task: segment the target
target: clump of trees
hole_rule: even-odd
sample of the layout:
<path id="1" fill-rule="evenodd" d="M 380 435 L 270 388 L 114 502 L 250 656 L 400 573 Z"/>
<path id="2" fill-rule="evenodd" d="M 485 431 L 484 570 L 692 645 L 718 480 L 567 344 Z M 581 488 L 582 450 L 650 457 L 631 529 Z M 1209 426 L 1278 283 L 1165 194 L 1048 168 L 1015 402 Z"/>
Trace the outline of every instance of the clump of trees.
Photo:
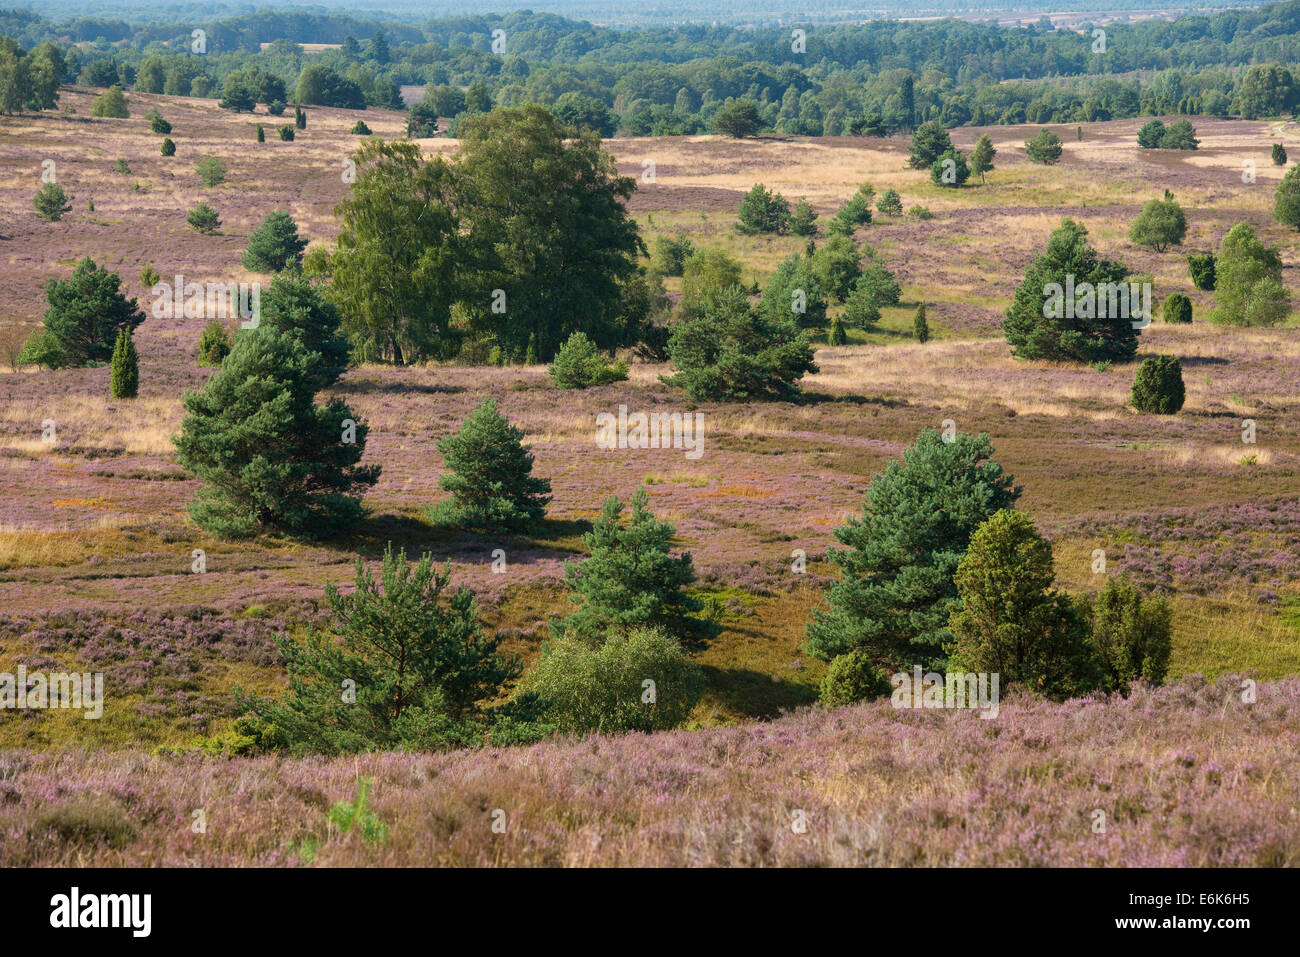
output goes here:
<path id="1" fill-rule="evenodd" d="M 1282 322 L 1290 313 L 1290 297 L 1281 280 L 1281 260 L 1277 251 L 1259 241 L 1249 223 L 1235 224 L 1226 235 L 1214 263 L 1215 306 L 1209 316 L 1209 321 L 1223 325 L 1270 326 Z"/>
<path id="2" fill-rule="evenodd" d="M 737 230 L 743 233 L 754 234 L 764 233 L 785 234 L 791 230 L 791 214 L 789 202 L 779 193 L 768 191 L 763 184 L 755 184 L 742 200 L 738 212 Z"/>
<path id="3" fill-rule="evenodd" d="M 1152 120 L 1143 126 L 1139 131 L 1137 140 L 1139 147 L 1146 149 L 1196 150 L 1199 144 L 1193 125 L 1187 119 L 1178 119 L 1167 127 L 1159 120 Z"/>
<path id="4" fill-rule="evenodd" d="M 42 327 L 27 340 L 19 361 L 47 368 L 80 367 L 110 361 L 120 333 L 132 331 L 146 319 L 135 299 L 128 299 L 122 291 L 119 274 L 108 271 L 87 257 L 80 261 L 67 280 L 51 279 L 45 289 L 47 305 Z"/>

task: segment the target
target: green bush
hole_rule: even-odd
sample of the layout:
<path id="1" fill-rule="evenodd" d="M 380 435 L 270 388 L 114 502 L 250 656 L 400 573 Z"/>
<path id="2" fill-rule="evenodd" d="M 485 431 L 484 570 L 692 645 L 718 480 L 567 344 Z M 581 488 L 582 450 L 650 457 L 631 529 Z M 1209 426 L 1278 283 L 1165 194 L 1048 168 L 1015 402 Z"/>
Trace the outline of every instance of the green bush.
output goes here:
<path id="1" fill-rule="evenodd" d="M 1143 595 L 1131 581 L 1119 576 L 1108 581 L 1091 604 L 1092 642 L 1097 652 L 1104 677 L 1106 690 L 1126 692 L 1133 681 L 1140 678 L 1154 685 L 1162 685 L 1167 673 L 1171 653 L 1172 609 L 1162 598 Z"/>
<path id="2" fill-rule="evenodd" d="M 147 264 L 139 271 L 139 280 L 142 287 L 147 290 L 152 290 L 153 287 L 159 283 L 161 278 L 152 264 Z"/>
<path id="3" fill-rule="evenodd" d="M 926 343 L 929 339 L 929 329 L 926 314 L 925 304 L 920 302 L 914 315 L 913 326 L 913 338 L 919 343 Z"/>
<path id="4" fill-rule="evenodd" d="M 1164 321 L 1170 323 L 1187 324 L 1193 321 L 1193 309 L 1191 300 L 1183 293 L 1173 293 L 1164 300 L 1162 309 Z"/>
<path id="5" fill-rule="evenodd" d="M 1187 257 L 1190 276 L 1196 288 L 1205 291 L 1214 291 L 1216 283 L 1216 268 L 1215 255 L 1211 252 L 1200 254 L 1192 254 Z"/>
<path id="6" fill-rule="evenodd" d="M 223 163 L 218 157 L 206 156 L 200 159 L 196 166 L 196 171 L 202 183 L 208 187 L 216 187 L 225 181 L 226 171 Z"/>
<path id="7" fill-rule="evenodd" d="M 221 225 L 221 221 L 215 209 L 205 202 L 201 202 L 189 211 L 186 218 L 187 223 L 198 232 L 205 234 L 211 234 Z"/>
<path id="8" fill-rule="evenodd" d="M 293 141 L 295 138 L 295 130 L 293 126 L 287 125 L 283 125 L 278 128 L 278 134 L 281 141 Z"/>
<path id="9" fill-rule="evenodd" d="M 801 198 L 796 203 L 793 209 L 790 222 L 790 232 L 794 235 L 806 237 L 814 236 L 818 233 L 817 222 L 817 215 L 814 209 L 805 199 Z"/>
<path id="10" fill-rule="evenodd" d="M 964 185 L 969 178 L 970 170 L 964 154 L 955 150 L 948 150 L 935 160 L 930 169 L 931 182 L 935 185 L 950 188 L 958 188 Z"/>
<path id="11" fill-rule="evenodd" d="M 256 124 L 255 139 L 257 143 L 265 143 L 265 134 L 263 126 L 260 124 Z"/>
<path id="12" fill-rule="evenodd" d="M 1177 357 L 1160 355 L 1145 358 L 1139 367 L 1131 393 L 1131 403 L 1139 411 L 1156 414 L 1175 414 L 1183 407 L 1185 391 L 1180 362 Z"/>
<path id="13" fill-rule="evenodd" d="M 876 206 L 878 211 L 883 214 L 893 216 L 901 216 L 903 212 L 901 197 L 897 190 L 891 188 L 884 191 L 878 200 Z"/>
<path id="14" fill-rule="evenodd" d="M 241 260 L 244 268 L 254 272 L 279 272 L 291 266 L 301 266 L 303 251 L 309 243 L 300 237 L 295 222 L 288 212 L 274 210 L 251 234 Z"/>
<path id="15" fill-rule="evenodd" d="M 50 280 L 46 286 L 47 307 L 43 322 L 44 338 L 29 342 L 32 352 L 28 361 L 51 368 L 64 365 L 79 367 L 110 361 L 120 331 L 137 327 L 145 318 L 135 299 L 128 299 L 122 291 L 120 277 L 99 266 L 88 258 L 83 258 L 67 280 Z"/>
<path id="16" fill-rule="evenodd" d="M 369 136 L 373 133 L 363 120 L 358 120 L 351 129 L 349 133 L 356 135 Z"/>
<path id="17" fill-rule="evenodd" d="M 739 207 L 737 228 L 740 232 L 752 234 L 763 233 L 783 234 L 789 231 L 791 218 L 789 203 L 781 194 L 769 191 L 761 184 L 756 184 L 744 197 Z"/>
<path id="18" fill-rule="evenodd" d="M 578 331 L 573 333 L 556 354 L 547 371 L 557 386 L 563 389 L 582 389 L 628 379 L 627 363 L 620 361 L 610 363 L 583 332 Z"/>
<path id="19" fill-rule="evenodd" d="M 119 174 L 129 175 L 131 172 L 128 161 L 120 157 L 115 164 L 114 171 Z"/>
<path id="20" fill-rule="evenodd" d="M 116 399 L 136 397 L 138 392 L 138 361 L 130 330 L 125 328 L 118 333 L 111 360 L 111 379 L 110 384 L 112 397 Z"/>
<path id="21" fill-rule="evenodd" d="M 128 118 L 130 114 L 126 98 L 121 87 L 114 85 L 96 98 L 91 107 L 91 117 Z"/>
<path id="22" fill-rule="evenodd" d="M 842 707 L 890 694 L 891 684 L 888 675 L 874 663 L 866 651 L 858 649 L 845 654 L 837 655 L 831 662 L 819 689 L 819 699 L 822 705 L 828 708 Z"/>
<path id="23" fill-rule="evenodd" d="M 927 207 L 917 204 L 909 208 L 906 215 L 909 218 L 921 221 L 933 220 L 933 214 Z"/>
<path id="24" fill-rule="evenodd" d="M 201 334 L 199 345 L 199 366 L 220 366 L 222 361 L 231 351 L 230 337 L 220 322 L 214 319 L 206 324 Z"/>
<path id="25" fill-rule="evenodd" d="M 682 236 L 658 236 L 655 241 L 651 258 L 651 268 L 663 276 L 682 276 L 686 262 L 695 252 L 693 244 L 689 238 Z"/>
<path id="26" fill-rule="evenodd" d="M 36 193 L 33 202 L 37 215 L 41 218 L 51 222 L 58 222 L 63 215 L 71 210 L 71 205 L 67 196 L 61 186 L 53 183 L 46 183 Z"/>
<path id="27" fill-rule="evenodd" d="M 543 716 L 564 732 L 581 733 L 594 731 L 607 734 L 634 731 L 650 732 L 676 727 L 684 721 L 705 689 L 702 671 L 687 655 L 678 640 L 663 630 L 643 627 L 612 635 L 596 645 L 576 636 L 553 638 L 544 645 L 541 657 L 524 678 L 523 687 L 541 699 Z"/>
<path id="28" fill-rule="evenodd" d="M 1290 295 L 1283 282 L 1281 258 L 1276 248 L 1267 245 L 1258 239 L 1249 223 L 1241 222 L 1233 226 L 1224 238 L 1215 261 L 1215 306 L 1209 316 L 1209 321 L 1218 324 L 1243 326 L 1271 326 L 1283 322 L 1290 313 Z"/>
<path id="29" fill-rule="evenodd" d="M 829 328 L 827 341 L 829 345 L 835 346 L 846 345 L 848 340 L 843 324 L 838 314 L 832 320 Z"/>
<path id="30" fill-rule="evenodd" d="M 172 130 L 172 125 L 161 116 L 155 108 L 147 116 L 152 132 L 160 134 L 169 134 Z"/>
<path id="31" fill-rule="evenodd" d="M 1047 128 L 1043 128 L 1033 137 L 1026 141 L 1025 147 L 1028 158 L 1033 162 L 1044 165 L 1053 165 L 1059 161 L 1063 149 L 1060 138 Z"/>
<path id="32" fill-rule="evenodd" d="M 175 155 L 176 149 L 174 142 L 169 138 L 164 138 L 161 144 L 160 150 L 161 156 L 168 157 Z"/>

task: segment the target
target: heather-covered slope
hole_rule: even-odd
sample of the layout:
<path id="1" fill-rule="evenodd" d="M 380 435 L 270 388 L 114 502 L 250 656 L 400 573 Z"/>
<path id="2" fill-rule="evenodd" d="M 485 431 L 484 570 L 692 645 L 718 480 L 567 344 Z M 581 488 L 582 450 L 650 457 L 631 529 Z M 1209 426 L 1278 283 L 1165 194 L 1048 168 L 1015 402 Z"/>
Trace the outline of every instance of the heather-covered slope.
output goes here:
<path id="1" fill-rule="evenodd" d="M 1191 676 L 1159 690 L 1137 690 L 1130 698 L 1047 704 L 1005 700 L 997 720 L 982 720 L 975 711 L 897 711 L 886 701 L 836 711 L 808 710 L 767 723 L 701 731 L 553 741 L 532 747 L 424 756 L 389 754 L 335 759 L 197 759 L 99 753 L 0 754 L 0 859 L 11 865 L 51 864 L 282 865 L 553 865 L 1297 865 L 1300 852 L 1300 679 L 1259 684 L 1255 703 L 1243 703 L 1242 682 L 1227 676 L 1210 684 Z M 366 810 L 384 824 L 370 824 L 370 840 L 328 824 L 331 805 L 355 797 L 358 777 L 374 779 Z M 207 821 L 203 834 L 193 830 L 199 809 Z"/>

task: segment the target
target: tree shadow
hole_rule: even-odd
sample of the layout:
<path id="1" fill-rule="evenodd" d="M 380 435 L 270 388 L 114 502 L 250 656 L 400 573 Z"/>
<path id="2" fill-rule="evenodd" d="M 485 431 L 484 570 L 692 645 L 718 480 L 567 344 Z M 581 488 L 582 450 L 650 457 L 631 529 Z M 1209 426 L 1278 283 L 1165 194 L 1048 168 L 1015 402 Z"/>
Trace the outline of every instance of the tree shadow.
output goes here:
<path id="1" fill-rule="evenodd" d="M 845 404 L 858 405 L 875 405 L 890 409 L 909 405 L 905 400 L 884 398 L 877 396 L 867 396 L 856 394 L 837 394 L 818 392 L 804 391 L 793 403 L 797 405 Z"/>
<path id="2" fill-rule="evenodd" d="M 348 534 L 329 542 L 338 547 L 345 548 L 368 560 L 381 558 L 390 544 L 395 551 L 404 549 L 409 560 L 428 552 L 436 562 L 491 562 L 493 549 L 504 548 L 511 563 L 524 565 L 570 559 L 583 553 L 573 545 L 593 527 L 589 520 L 545 519 L 534 531 L 523 533 L 495 532 L 433 522 L 418 516 L 385 513 L 371 516 Z"/>
<path id="3" fill-rule="evenodd" d="M 439 394 L 448 395 L 465 393 L 465 387 L 452 385 L 420 383 L 416 384 L 371 380 L 347 381 L 347 391 L 352 394 Z"/>
<path id="4" fill-rule="evenodd" d="M 1231 361 L 1223 357 L 1209 356 L 1188 356 L 1186 357 L 1180 357 L 1180 364 L 1185 368 L 1191 367 L 1228 365 Z"/>
<path id="5" fill-rule="evenodd" d="M 768 719 L 778 716 L 782 711 L 812 704 L 817 700 L 817 691 L 813 686 L 783 680 L 766 673 L 744 668 L 727 668 L 710 665 L 702 665 L 710 694 L 715 697 L 728 709 L 753 719 Z"/>

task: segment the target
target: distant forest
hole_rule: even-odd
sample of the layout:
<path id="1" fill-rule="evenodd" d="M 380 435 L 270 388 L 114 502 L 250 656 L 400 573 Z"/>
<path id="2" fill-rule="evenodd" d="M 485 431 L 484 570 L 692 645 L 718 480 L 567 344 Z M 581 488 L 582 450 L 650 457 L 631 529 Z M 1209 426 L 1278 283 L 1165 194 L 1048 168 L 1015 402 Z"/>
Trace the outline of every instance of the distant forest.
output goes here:
<path id="1" fill-rule="evenodd" d="M 747 117 L 745 132 L 772 130 L 799 135 L 892 134 L 935 119 L 947 126 L 1078 122 L 1161 114 L 1272 116 L 1293 111 L 1300 101 L 1290 65 L 1300 62 L 1300 0 L 1261 8 L 1106 26 L 1103 34 L 1091 28 L 1053 29 L 1048 22 L 1017 28 L 955 20 L 768 27 L 690 26 L 610 29 L 545 13 L 522 12 L 411 23 L 291 10 L 257 12 L 221 20 L 133 23 L 118 19 L 80 17 L 56 21 L 29 11 L 0 11 L 0 31 L 24 50 L 51 41 L 66 52 L 64 82 L 221 99 L 234 106 L 277 99 L 309 105 L 404 107 L 399 88 L 424 85 L 426 97 L 411 109 L 412 133 L 448 132 L 462 116 L 532 101 L 550 107 L 565 121 L 610 135 L 673 135 L 712 130 L 719 115 Z M 306 52 L 299 44 L 331 44 L 338 48 Z M 195 52 L 194 30 L 203 30 L 202 51 Z"/>

